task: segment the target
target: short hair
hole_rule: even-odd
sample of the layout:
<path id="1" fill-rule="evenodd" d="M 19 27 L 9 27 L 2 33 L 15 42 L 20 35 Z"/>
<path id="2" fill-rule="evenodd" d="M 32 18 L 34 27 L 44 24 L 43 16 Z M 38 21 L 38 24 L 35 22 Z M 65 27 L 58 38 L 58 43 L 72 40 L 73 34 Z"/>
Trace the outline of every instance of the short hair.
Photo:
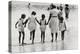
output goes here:
<path id="1" fill-rule="evenodd" d="M 32 11 L 31 15 L 36 15 L 36 12 L 34 11 Z"/>
<path id="2" fill-rule="evenodd" d="M 50 6 L 53 8 L 50 9 L 52 9 L 56 8 L 56 4 L 55 6 L 52 2 Z"/>
<path id="3" fill-rule="evenodd" d="M 23 14 L 22 13 L 21 18 L 25 18 L 26 16 L 27 15 Z"/>
<path id="4" fill-rule="evenodd" d="M 42 18 L 45 18 L 45 14 L 42 14 Z"/>
<path id="5" fill-rule="evenodd" d="M 70 6 L 67 4 L 65 4 L 65 6 Z"/>

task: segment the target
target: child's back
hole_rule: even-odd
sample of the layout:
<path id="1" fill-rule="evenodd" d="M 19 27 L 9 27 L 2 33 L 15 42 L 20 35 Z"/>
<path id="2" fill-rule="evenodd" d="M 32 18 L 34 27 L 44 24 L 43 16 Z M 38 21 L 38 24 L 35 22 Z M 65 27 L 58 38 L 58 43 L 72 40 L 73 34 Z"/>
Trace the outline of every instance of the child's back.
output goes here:
<path id="1" fill-rule="evenodd" d="M 65 23 L 63 17 L 60 17 L 59 20 L 59 30 L 61 31 L 65 30 Z"/>
<path id="2" fill-rule="evenodd" d="M 40 27 L 41 31 L 45 31 L 46 29 L 46 20 L 44 19 L 43 21 L 41 18 L 40 23 L 41 21 L 41 26 Z"/>
<path id="3" fill-rule="evenodd" d="M 24 31 L 23 19 L 21 17 L 18 22 L 18 31 Z"/>
<path id="4" fill-rule="evenodd" d="M 35 18 L 33 17 L 29 17 L 28 29 L 31 31 L 35 29 L 36 29 L 36 25 Z"/>

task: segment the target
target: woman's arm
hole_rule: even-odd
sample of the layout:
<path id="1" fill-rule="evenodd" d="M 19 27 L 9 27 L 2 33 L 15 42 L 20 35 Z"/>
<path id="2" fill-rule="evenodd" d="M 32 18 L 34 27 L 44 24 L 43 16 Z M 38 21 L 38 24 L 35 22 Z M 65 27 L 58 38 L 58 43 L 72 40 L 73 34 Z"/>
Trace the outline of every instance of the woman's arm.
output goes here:
<path id="1" fill-rule="evenodd" d="M 50 14 L 49 17 L 47 24 L 48 24 L 51 18 L 52 14 Z"/>

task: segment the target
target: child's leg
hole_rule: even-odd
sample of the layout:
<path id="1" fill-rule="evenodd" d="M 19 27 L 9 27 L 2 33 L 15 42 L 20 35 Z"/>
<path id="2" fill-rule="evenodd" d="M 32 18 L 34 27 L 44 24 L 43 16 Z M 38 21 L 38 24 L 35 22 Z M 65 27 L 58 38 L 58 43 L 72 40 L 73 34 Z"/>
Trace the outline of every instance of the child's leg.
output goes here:
<path id="1" fill-rule="evenodd" d="M 32 30 L 30 33 L 30 41 L 32 37 Z"/>
<path id="2" fill-rule="evenodd" d="M 45 30 L 43 33 L 43 44 L 45 41 Z"/>
<path id="3" fill-rule="evenodd" d="M 67 13 L 67 18 L 69 18 L 69 13 Z"/>
<path id="4" fill-rule="evenodd" d="M 33 41 L 35 37 L 35 29 L 33 32 Z"/>
<path id="5" fill-rule="evenodd" d="M 33 35 L 32 44 L 34 44 L 35 32 L 35 30 L 33 30 Z"/>
<path id="6" fill-rule="evenodd" d="M 52 38 L 51 42 L 53 42 L 53 33 L 51 33 Z"/>
<path id="7" fill-rule="evenodd" d="M 22 44 L 24 44 L 24 40 L 25 36 L 24 30 L 22 33 L 23 35 L 22 40 Z"/>
<path id="8" fill-rule="evenodd" d="M 61 37 L 63 41 L 64 39 L 64 35 L 65 31 L 61 31 Z"/>
<path id="9" fill-rule="evenodd" d="M 58 33 L 56 31 L 55 35 L 56 35 L 55 39 L 56 38 L 55 40 L 57 40 L 57 37 Z"/>
<path id="10" fill-rule="evenodd" d="M 19 45 L 21 42 L 21 32 L 19 30 Z"/>
<path id="11" fill-rule="evenodd" d="M 41 30 L 41 43 L 43 39 L 42 35 L 43 37 L 43 32 Z"/>

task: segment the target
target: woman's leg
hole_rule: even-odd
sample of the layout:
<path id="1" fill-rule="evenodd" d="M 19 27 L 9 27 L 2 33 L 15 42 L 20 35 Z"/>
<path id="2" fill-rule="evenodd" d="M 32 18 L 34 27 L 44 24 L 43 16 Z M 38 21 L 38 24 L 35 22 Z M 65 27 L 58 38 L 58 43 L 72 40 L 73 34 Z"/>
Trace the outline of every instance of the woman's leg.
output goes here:
<path id="1" fill-rule="evenodd" d="M 51 33 L 52 38 L 51 42 L 53 42 L 53 33 Z"/>
<path id="2" fill-rule="evenodd" d="M 19 30 L 19 45 L 21 42 L 21 32 Z"/>
<path id="3" fill-rule="evenodd" d="M 22 44 L 24 44 L 25 32 L 23 30 L 22 34 L 23 34 L 22 40 Z"/>
<path id="4" fill-rule="evenodd" d="M 65 31 L 61 31 L 61 37 L 63 41 L 64 39 L 64 35 Z"/>
<path id="5" fill-rule="evenodd" d="M 57 37 L 58 33 L 56 31 L 55 35 L 56 35 L 55 39 L 56 38 L 55 40 L 57 40 Z"/>

